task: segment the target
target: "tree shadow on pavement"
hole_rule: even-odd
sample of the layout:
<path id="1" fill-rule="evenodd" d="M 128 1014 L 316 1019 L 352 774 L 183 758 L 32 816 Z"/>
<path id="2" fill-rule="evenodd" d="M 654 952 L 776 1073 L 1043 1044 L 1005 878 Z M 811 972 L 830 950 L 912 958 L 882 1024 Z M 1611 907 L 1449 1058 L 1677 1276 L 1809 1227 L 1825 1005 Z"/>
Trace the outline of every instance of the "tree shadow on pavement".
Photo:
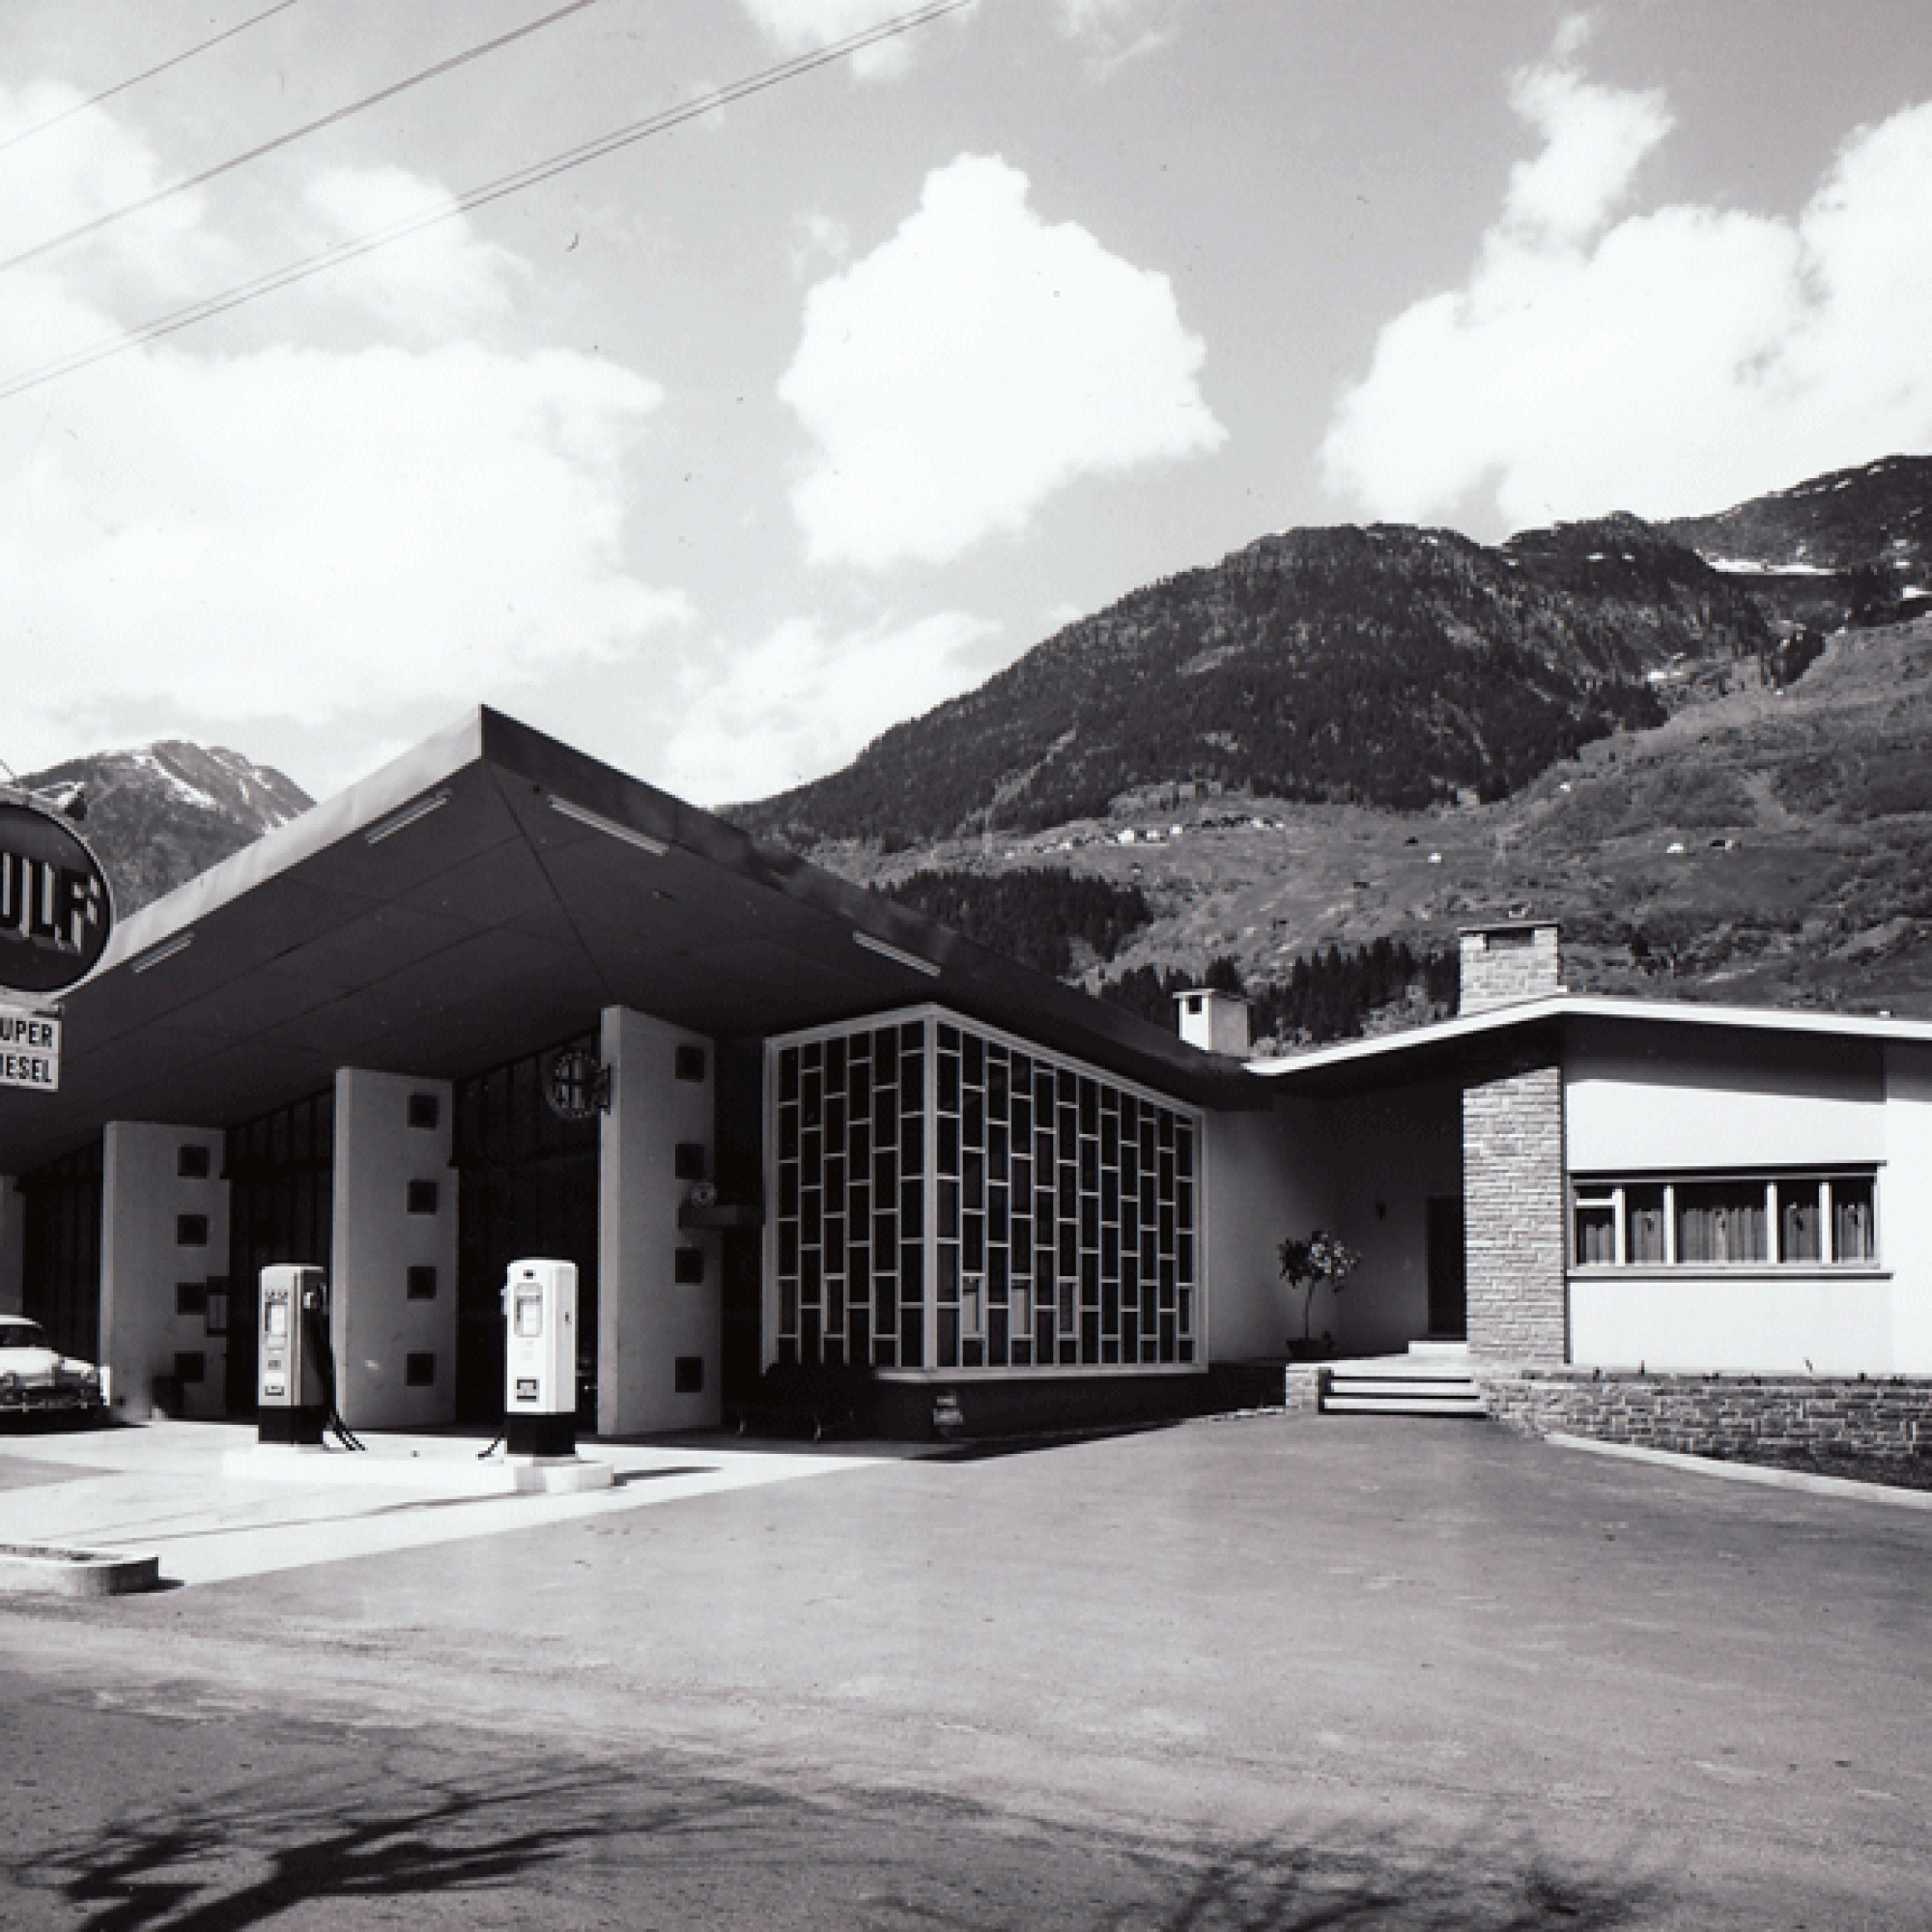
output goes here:
<path id="1" fill-rule="evenodd" d="M 593 1924 L 672 1928 L 782 1924 L 791 1932 L 985 1932 L 1011 1927 L 1184 1932 L 1608 1932 L 1642 1921 L 1662 1901 L 1644 1880 L 1562 1870 L 1532 1843 L 1479 1831 L 1446 1848 L 1390 1829 L 1293 1832 L 1236 1846 L 1158 1845 L 1134 1833 L 1051 1823 L 938 1793 L 843 1789 L 798 1793 L 715 1776 L 656 1752 L 595 1758 L 564 1748 L 461 1747 L 368 1738 L 364 1756 L 332 1726 L 326 1756 L 288 1775 L 174 1798 L 28 1852 L 0 1909 L 10 1927 L 53 1923 L 89 1932 L 245 1932 L 287 1917 L 306 1927 L 489 1925 L 575 1932 Z"/>
<path id="2" fill-rule="evenodd" d="M 1297 1846 L 1259 1845 L 1209 1861 L 1186 1894 L 1160 1922 L 1164 1932 L 1606 1932 L 1646 1921 L 1660 1901 L 1656 1885 L 1631 1877 L 1558 1871 L 1535 1846 L 1495 1838 L 1466 1842 L 1448 1854 L 1388 1833 L 1370 1842 Z"/>

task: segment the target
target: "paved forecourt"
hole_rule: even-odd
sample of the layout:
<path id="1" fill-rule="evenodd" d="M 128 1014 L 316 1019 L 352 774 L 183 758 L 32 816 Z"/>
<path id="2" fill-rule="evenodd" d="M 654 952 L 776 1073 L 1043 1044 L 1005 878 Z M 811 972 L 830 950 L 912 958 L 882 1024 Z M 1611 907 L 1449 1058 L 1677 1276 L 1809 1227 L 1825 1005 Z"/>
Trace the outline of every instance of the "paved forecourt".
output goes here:
<path id="1" fill-rule="evenodd" d="M 222 1858 L 309 1858 L 324 1826 L 259 1803 L 233 1764 L 301 1764 L 332 1831 L 403 1815 L 430 1784 L 469 1830 L 561 1834 L 543 1897 L 441 1902 L 466 1923 L 903 1923 L 944 1876 L 923 1922 L 1227 1925 L 1354 1922 L 1395 1925 L 1893 1926 L 1932 1920 L 1932 1756 L 1925 1687 L 1932 1679 L 1932 1516 L 1554 1449 L 1475 1423 L 1269 1414 L 980 1458 L 777 1455 L 833 1479 L 759 1481 L 706 1441 L 652 1446 L 615 1494 L 384 1506 L 415 1531 L 403 1547 L 341 1556 L 299 1568 L 270 1561 L 198 1587 L 83 1605 L 0 1602 L 14 1704 L 39 1726 L 122 1755 L 164 1733 L 180 1743 L 148 1780 L 106 1795 L 65 1787 L 20 1848 L 77 1887 L 128 1833 L 167 1845 L 185 1806 L 199 1804 Z M 697 1795 L 730 1856 L 681 1861 L 675 1820 Z M 307 1490 L 265 1492 L 237 1540 L 275 1549 L 277 1512 L 313 1503 Z M 623 1793 L 582 1842 L 557 1792 Z M 0 1507 L 45 1506 L 99 1475 L 0 1491 Z M 668 1886 L 689 1888 L 686 1916 L 626 1917 Z M 194 1879 L 222 1896 L 219 1861 Z"/>

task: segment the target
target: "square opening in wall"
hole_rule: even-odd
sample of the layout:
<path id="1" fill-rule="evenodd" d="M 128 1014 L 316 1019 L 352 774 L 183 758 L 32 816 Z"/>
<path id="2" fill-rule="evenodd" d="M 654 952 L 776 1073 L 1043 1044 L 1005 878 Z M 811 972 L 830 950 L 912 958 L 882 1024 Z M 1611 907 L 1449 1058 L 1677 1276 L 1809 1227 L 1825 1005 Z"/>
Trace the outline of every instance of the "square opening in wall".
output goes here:
<path id="1" fill-rule="evenodd" d="M 178 1282 L 175 1293 L 175 1312 L 179 1317 L 200 1317 L 205 1315 L 207 1306 L 207 1285 L 200 1282 Z"/>
<path id="2" fill-rule="evenodd" d="M 440 1095 L 427 1093 L 411 1093 L 407 1102 L 407 1122 L 412 1129 L 434 1130 L 440 1125 Z"/>
<path id="3" fill-rule="evenodd" d="M 707 1158 L 705 1147 L 701 1143 L 681 1142 L 674 1145 L 673 1164 L 674 1176 L 679 1180 L 701 1180 L 707 1178 Z"/>
<path id="4" fill-rule="evenodd" d="M 436 1355 L 432 1352 L 410 1352 L 405 1356 L 405 1381 L 407 1386 L 415 1387 L 434 1386 L 436 1379 Z"/>
<path id="5" fill-rule="evenodd" d="M 705 1278 L 705 1253 L 700 1246 L 682 1246 L 676 1250 L 674 1260 L 674 1281 L 680 1285 L 701 1285 Z"/>
<path id="6" fill-rule="evenodd" d="M 196 1214 L 184 1214 L 177 1217 L 177 1245 L 183 1247 L 206 1247 L 209 1242 L 209 1221 L 207 1216 Z"/>
<path id="7" fill-rule="evenodd" d="M 412 1215 L 435 1215 L 439 1206 L 439 1189 L 437 1181 L 416 1179 L 407 1182 L 407 1211 Z"/>
<path id="8" fill-rule="evenodd" d="M 210 1177 L 212 1170 L 212 1150 L 204 1145 L 183 1144 L 178 1149 L 177 1174 L 180 1179 L 204 1179 Z"/>
<path id="9" fill-rule="evenodd" d="M 698 1394 L 703 1392 L 704 1379 L 703 1373 L 704 1365 L 702 1356 L 681 1356 L 674 1358 L 674 1392 L 681 1395 Z"/>
<path id="10" fill-rule="evenodd" d="M 681 1044 L 675 1048 L 674 1076 L 679 1082 L 701 1083 L 707 1078 L 707 1056 L 703 1047 L 690 1044 Z"/>
<path id="11" fill-rule="evenodd" d="M 174 1379 L 184 1386 L 203 1383 L 206 1378 L 206 1357 L 202 1351 L 177 1352 L 174 1358 Z"/>
<path id="12" fill-rule="evenodd" d="M 438 1288 L 438 1272 L 436 1266 L 428 1264 L 410 1265 L 407 1270 L 407 1298 L 412 1300 L 432 1300 L 436 1298 Z"/>

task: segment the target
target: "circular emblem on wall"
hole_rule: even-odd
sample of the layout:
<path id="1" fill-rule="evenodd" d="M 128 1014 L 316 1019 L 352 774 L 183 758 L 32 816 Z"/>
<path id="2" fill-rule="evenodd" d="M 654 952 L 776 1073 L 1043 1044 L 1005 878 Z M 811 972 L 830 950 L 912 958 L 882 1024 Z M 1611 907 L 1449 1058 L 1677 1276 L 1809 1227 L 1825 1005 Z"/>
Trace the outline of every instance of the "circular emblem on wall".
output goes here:
<path id="1" fill-rule="evenodd" d="M 593 1054 L 575 1049 L 557 1053 L 550 1063 L 545 1082 L 546 1098 L 553 1111 L 566 1121 L 584 1122 L 609 1107 L 610 1074 Z"/>
<path id="2" fill-rule="evenodd" d="M 58 993 L 74 985 L 93 970 L 105 949 L 114 922 L 108 878 L 92 852 L 62 816 L 33 804 L 0 799 L 0 988 L 35 994 Z"/>

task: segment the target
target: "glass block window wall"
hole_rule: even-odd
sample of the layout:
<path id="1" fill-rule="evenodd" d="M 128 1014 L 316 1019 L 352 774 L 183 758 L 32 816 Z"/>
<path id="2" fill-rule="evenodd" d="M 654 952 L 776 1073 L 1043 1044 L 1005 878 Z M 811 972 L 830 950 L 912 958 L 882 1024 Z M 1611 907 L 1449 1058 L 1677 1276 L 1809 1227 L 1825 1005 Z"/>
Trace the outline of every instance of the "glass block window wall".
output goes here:
<path id="1" fill-rule="evenodd" d="M 774 1041 L 770 1057 L 770 1123 L 777 1196 L 771 1241 L 775 1354 L 779 1362 L 917 1369 L 1119 1369 L 1194 1364 L 1199 1327 L 1196 1115 L 1077 1064 L 934 1011 Z"/>

